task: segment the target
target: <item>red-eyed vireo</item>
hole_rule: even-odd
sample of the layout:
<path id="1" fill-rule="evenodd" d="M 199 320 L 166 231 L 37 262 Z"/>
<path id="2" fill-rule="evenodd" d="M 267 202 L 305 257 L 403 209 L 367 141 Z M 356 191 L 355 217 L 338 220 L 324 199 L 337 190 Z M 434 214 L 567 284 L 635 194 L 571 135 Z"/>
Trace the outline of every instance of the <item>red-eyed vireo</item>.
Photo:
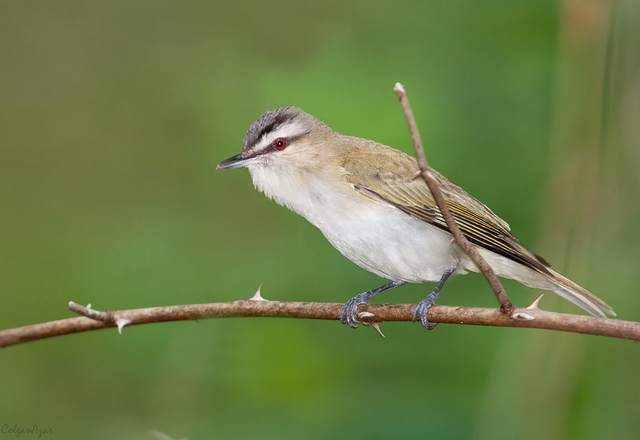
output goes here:
<path id="1" fill-rule="evenodd" d="M 314 117 L 295 107 L 282 107 L 265 113 L 249 128 L 245 136 L 241 153 L 218 164 L 217 169 L 247 167 L 255 187 L 277 202 L 300 214 L 319 229 L 334 247 L 347 258 L 361 267 L 392 282 L 381 287 L 358 295 L 345 304 L 340 320 L 354 328 L 358 325 L 357 305 L 367 303 L 372 296 L 406 283 L 439 282 L 433 292 L 419 304 L 414 315 L 428 329 L 427 310 L 435 301 L 442 286 L 452 274 L 463 273 L 468 270 L 478 272 L 477 267 L 452 239 L 450 232 L 425 182 L 416 174 L 419 168 L 416 160 L 405 153 L 370 140 L 339 134 Z M 434 172 L 449 207 L 462 231 L 499 276 L 512 279 L 526 286 L 555 292 L 595 316 L 603 317 L 614 312 L 610 306 L 583 288 L 551 269 L 544 259 L 533 254 L 520 244 L 511 233 L 508 224 L 493 213 L 490 209 L 440 174 Z"/>

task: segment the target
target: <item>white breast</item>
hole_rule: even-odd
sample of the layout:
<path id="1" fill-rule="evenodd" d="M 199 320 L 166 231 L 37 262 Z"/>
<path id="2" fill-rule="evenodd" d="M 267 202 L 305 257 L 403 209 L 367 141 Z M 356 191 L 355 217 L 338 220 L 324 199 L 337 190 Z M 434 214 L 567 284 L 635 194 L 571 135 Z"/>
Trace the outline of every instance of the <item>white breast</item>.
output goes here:
<path id="1" fill-rule="evenodd" d="M 254 185 L 268 196 L 301 215 L 318 228 L 334 247 L 346 257 L 361 267 L 377 275 L 390 280 L 411 282 L 438 281 L 444 272 L 458 268 L 460 264 L 460 255 L 457 245 L 451 243 L 451 234 L 415 219 L 392 207 L 379 204 L 366 198 L 350 187 L 330 184 L 322 176 L 303 179 L 262 167 L 249 167 Z M 465 271 L 460 267 L 459 272 Z"/>

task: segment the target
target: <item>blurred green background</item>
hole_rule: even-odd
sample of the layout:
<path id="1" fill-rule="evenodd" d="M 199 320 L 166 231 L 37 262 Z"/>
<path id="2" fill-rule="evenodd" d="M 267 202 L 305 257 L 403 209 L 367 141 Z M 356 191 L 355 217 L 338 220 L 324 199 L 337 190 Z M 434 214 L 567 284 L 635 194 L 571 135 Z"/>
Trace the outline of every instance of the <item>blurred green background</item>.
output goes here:
<path id="1" fill-rule="evenodd" d="M 392 86 L 399 80 L 407 87 L 431 165 L 489 205 L 530 249 L 545 256 L 556 268 L 612 304 L 621 319 L 640 321 L 638 254 L 640 169 L 640 7 L 637 2 L 492 0 L 384 1 L 154 1 L 4 1 L 0 5 L 0 328 L 8 328 L 73 316 L 65 305 L 71 300 L 103 310 L 234 300 L 251 296 L 261 282 L 267 299 L 340 302 L 385 282 L 342 258 L 309 223 L 255 191 L 246 170 L 214 171 L 216 163 L 240 152 L 245 129 L 266 110 L 283 105 L 299 106 L 342 133 L 370 138 L 411 153 L 410 137 Z M 637 345 L 627 341 L 542 331 L 443 325 L 428 333 L 419 324 L 385 323 L 386 340 L 368 328 L 350 329 L 335 322 L 271 319 L 225 319 L 160 324 L 86 333 L 30 343 L 0 351 L 0 424 L 53 429 L 42 438 L 87 439 L 153 439 L 153 429 L 177 439 L 463 438 L 474 439 L 631 439 L 640 436 L 640 356 Z M 497 303 L 482 277 L 470 275 L 449 281 L 438 303 L 492 307 Z M 416 303 L 434 286 L 410 285 L 386 294 L 380 301 Z M 516 305 L 529 305 L 540 293 L 507 281 L 505 285 Z M 581 313 L 550 293 L 542 299 L 542 308 Z"/>

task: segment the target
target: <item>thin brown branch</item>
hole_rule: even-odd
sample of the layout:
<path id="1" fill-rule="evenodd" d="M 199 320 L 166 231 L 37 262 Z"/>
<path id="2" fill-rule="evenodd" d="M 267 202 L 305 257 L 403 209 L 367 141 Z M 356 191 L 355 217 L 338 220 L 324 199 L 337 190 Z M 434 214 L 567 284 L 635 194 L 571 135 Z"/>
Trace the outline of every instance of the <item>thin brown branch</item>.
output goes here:
<path id="1" fill-rule="evenodd" d="M 492 268 L 482 257 L 462 233 L 457 225 L 453 216 L 447 205 L 439 186 L 427 163 L 417 126 L 403 86 L 398 82 L 394 89 L 399 98 L 408 123 L 422 177 L 429 188 L 456 242 L 463 249 L 484 275 L 492 288 L 500 304 L 501 309 L 505 314 L 509 314 L 516 308 L 508 297 L 498 278 Z"/>
<path id="2" fill-rule="evenodd" d="M 85 316 L 66 319 L 0 331 L 0 347 L 4 347 L 64 335 L 100 329 L 118 327 L 118 323 L 124 323 L 129 326 L 149 323 L 231 317 L 273 317 L 307 319 L 338 320 L 343 304 L 322 303 L 285 302 L 261 300 L 241 300 L 231 302 L 145 308 L 106 312 L 106 315 L 95 315 L 100 319 L 92 319 Z M 537 308 L 515 309 L 512 315 L 503 314 L 499 309 L 477 308 L 434 305 L 428 309 L 428 322 L 473 325 L 535 328 L 605 336 L 640 341 L 640 323 L 578 315 L 557 313 L 544 311 Z M 366 319 L 370 323 L 378 323 L 386 321 L 413 321 L 415 304 L 370 304 L 360 306 L 361 316 L 370 316 Z M 73 303 L 69 307 L 82 312 L 83 307 Z M 108 320 L 101 320 L 108 315 Z"/>
<path id="3" fill-rule="evenodd" d="M 415 121 L 403 88 L 399 84 L 395 87 L 404 109 L 415 145 L 422 176 L 429 187 L 455 239 L 488 279 L 501 305 L 500 309 L 460 307 L 432 305 L 428 310 L 428 320 L 433 323 L 534 328 L 605 336 L 640 341 L 640 323 L 579 315 L 565 314 L 543 311 L 537 308 L 537 301 L 527 309 L 515 308 L 506 295 L 493 271 L 461 233 L 426 162 Z M 70 309 L 84 316 L 0 331 L 0 348 L 31 341 L 80 332 L 115 327 L 121 331 L 123 327 L 145 323 L 231 317 L 273 317 L 307 319 L 338 320 L 344 304 L 266 301 L 259 294 L 259 289 L 254 298 L 232 302 L 160 307 L 102 312 L 70 302 Z M 359 316 L 365 323 L 374 325 L 387 321 L 413 321 L 415 304 L 361 304 Z"/>

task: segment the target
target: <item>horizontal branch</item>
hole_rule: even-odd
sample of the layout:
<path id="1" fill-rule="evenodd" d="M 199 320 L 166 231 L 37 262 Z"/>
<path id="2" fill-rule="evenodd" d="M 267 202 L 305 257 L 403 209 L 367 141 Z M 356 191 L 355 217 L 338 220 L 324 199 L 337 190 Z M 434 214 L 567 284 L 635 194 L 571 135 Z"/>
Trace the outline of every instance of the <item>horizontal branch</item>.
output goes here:
<path id="1" fill-rule="evenodd" d="M 105 328 L 126 326 L 157 322 L 236 317 L 270 317 L 333 320 L 338 320 L 343 304 L 271 301 L 260 299 L 253 299 L 230 302 L 160 307 L 101 312 L 83 307 L 71 302 L 69 308 L 86 316 L 72 318 L 0 331 L 0 348 L 52 337 Z M 640 341 L 640 323 L 626 321 L 544 311 L 537 308 L 515 309 L 512 314 L 506 314 L 497 309 L 434 305 L 428 309 L 428 322 L 470 325 L 535 328 L 605 336 Z M 364 321 L 372 324 L 387 321 L 412 321 L 416 304 L 369 304 L 359 306 L 359 314 Z"/>

